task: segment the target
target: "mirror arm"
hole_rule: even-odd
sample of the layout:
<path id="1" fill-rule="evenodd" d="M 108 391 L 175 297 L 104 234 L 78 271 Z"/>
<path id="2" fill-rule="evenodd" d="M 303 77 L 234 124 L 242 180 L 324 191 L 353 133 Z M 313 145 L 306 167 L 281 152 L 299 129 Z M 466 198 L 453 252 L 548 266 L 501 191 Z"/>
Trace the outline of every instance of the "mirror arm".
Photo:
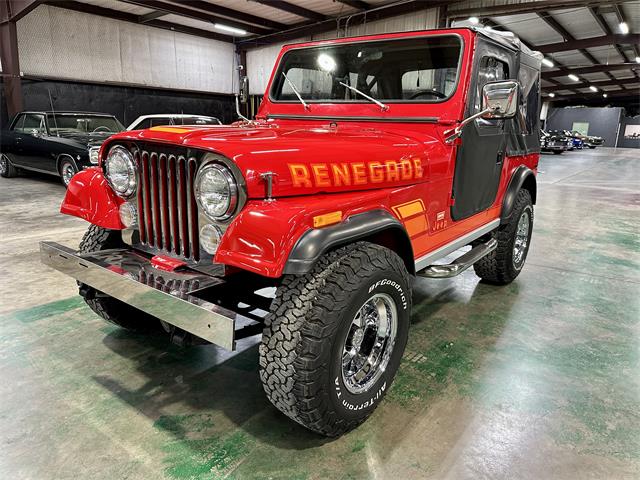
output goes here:
<path id="1" fill-rule="evenodd" d="M 236 115 L 242 120 L 251 124 L 254 122 L 252 121 L 243 115 L 240 111 L 239 99 L 239 95 L 237 94 L 236 93 L 235 97 Z"/>
<path id="2" fill-rule="evenodd" d="M 460 137 L 465 126 L 476 119 L 490 113 L 494 112 L 499 108 L 495 107 L 488 107 L 472 115 L 463 120 L 452 130 L 445 132 L 445 143 L 450 144 L 456 139 Z"/>

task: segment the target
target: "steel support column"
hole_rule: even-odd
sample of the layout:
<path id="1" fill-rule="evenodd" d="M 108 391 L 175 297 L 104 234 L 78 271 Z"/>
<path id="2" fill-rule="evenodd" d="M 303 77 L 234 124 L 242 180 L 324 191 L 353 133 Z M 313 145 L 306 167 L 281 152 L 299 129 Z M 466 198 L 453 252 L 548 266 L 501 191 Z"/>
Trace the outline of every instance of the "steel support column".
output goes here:
<path id="1" fill-rule="evenodd" d="M 0 24 L 0 60 L 2 64 L 2 74 L 7 108 L 7 112 L 10 117 L 23 110 L 23 98 L 21 84 L 19 61 L 17 40 L 16 23 L 13 21 L 8 21 Z"/>

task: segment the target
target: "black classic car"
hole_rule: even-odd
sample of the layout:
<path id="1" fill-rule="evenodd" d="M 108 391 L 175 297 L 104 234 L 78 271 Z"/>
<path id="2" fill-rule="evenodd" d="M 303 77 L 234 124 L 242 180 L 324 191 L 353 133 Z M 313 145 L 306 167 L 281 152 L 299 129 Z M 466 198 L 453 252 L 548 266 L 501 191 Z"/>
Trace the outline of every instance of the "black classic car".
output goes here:
<path id="1" fill-rule="evenodd" d="M 540 132 L 540 143 L 542 152 L 552 152 L 555 154 L 561 154 L 569 149 L 569 145 L 571 142 L 568 138 L 561 133 L 553 133 L 542 130 Z"/>
<path id="2" fill-rule="evenodd" d="M 124 130 L 124 126 L 112 115 L 96 113 L 78 112 L 40 112 L 30 111 L 17 114 L 8 130 L 0 132 L 0 176 L 5 177 L 15 176 L 19 171 L 35 171 L 60 176 L 64 185 L 68 185 L 71 177 L 81 169 L 97 164 L 97 151 L 101 143 L 113 134 Z"/>

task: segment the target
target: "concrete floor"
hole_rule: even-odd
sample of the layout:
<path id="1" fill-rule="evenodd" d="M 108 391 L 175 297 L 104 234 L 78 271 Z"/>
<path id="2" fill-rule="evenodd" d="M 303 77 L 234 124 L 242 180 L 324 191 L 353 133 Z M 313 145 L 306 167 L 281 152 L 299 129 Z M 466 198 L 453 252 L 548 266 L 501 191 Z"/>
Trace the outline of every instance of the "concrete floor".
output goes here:
<path id="1" fill-rule="evenodd" d="M 640 473 L 640 150 L 601 149 L 543 156 L 532 248 L 525 269 L 514 284 L 501 288 L 481 284 L 471 271 L 453 280 L 418 280 L 414 294 L 413 326 L 403 363 L 388 396 L 365 425 L 337 440 L 325 440 L 290 422 L 265 400 L 257 373 L 258 354 L 254 339 L 245 340 L 239 352 L 232 356 L 210 345 L 184 349 L 168 345 L 165 339 L 136 336 L 105 324 L 80 301 L 73 280 L 38 264 L 37 243 L 45 238 L 76 245 L 85 229 L 85 222 L 56 213 L 64 191 L 55 179 L 35 176 L 0 180 L 0 272 L 4 287 L 0 303 L 0 479 L 74 479 L 347 478 L 639 479 Z"/>

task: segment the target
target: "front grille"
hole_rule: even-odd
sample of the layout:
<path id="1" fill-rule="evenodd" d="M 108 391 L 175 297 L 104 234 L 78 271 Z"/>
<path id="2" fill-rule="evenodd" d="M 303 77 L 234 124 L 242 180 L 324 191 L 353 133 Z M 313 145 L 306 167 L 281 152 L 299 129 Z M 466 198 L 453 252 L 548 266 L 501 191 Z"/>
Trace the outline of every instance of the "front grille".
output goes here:
<path id="1" fill-rule="evenodd" d="M 144 245 L 180 257 L 196 261 L 200 260 L 200 252 L 198 232 L 198 211 L 193 189 L 194 181 L 198 163 L 195 158 L 178 154 L 134 149 L 133 153 L 139 176 L 137 200 L 138 206 L 140 242 Z"/>

